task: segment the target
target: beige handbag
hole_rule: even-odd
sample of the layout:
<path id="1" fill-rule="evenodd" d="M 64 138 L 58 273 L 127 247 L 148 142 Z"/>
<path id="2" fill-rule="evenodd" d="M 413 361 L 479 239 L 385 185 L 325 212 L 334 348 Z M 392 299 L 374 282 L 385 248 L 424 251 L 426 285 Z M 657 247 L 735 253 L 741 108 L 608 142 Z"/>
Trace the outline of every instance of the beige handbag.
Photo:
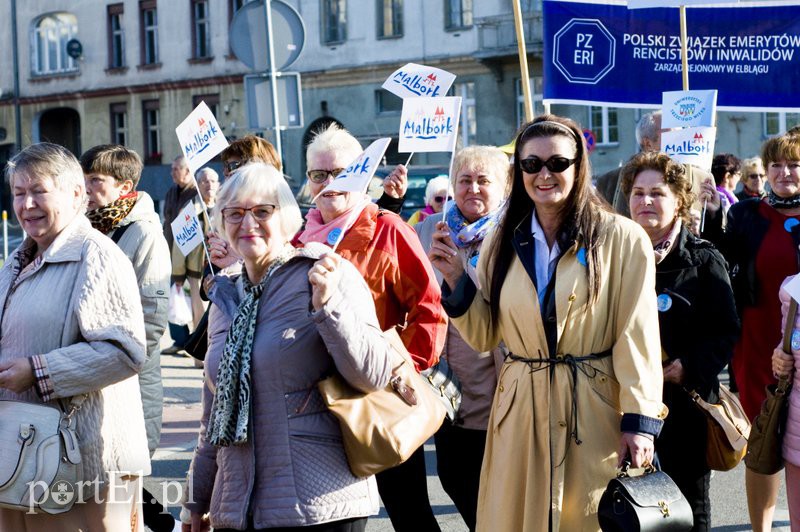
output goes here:
<path id="1" fill-rule="evenodd" d="M 394 367 L 390 381 L 385 388 L 369 393 L 360 392 L 348 384 L 340 375 L 336 374 L 319 382 L 318 387 L 324 401 L 330 410 L 340 423 L 345 451 L 351 471 L 356 477 L 365 477 L 396 466 L 405 461 L 439 429 L 446 415 L 446 410 L 440 399 L 417 371 L 396 330 L 392 329 L 383 333 L 393 349 L 390 350 Z"/>
<path id="2" fill-rule="evenodd" d="M 736 467 L 745 456 L 747 449 L 747 442 L 751 427 L 749 420 L 736 396 L 732 394 L 728 388 L 720 383 L 719 390 L 719 404 L 712 404 L 705 401 L 694 391 L 688 392 L 696 404 L 706 415 L 708 430 L 706 449 L 706 461 L 710 469 L 720 471 L 727 471 Z"/>
<path id="3" fill-rule="evenodd" d="M 0 400 L 0 507 L 27 512 L 57 514 L 69 511 L 76 501 L 79 491 L 78 481 L 83 480 L 83 470 L 77 437 L 74 428 L 74 415 L 85 399 L 85 395 L 71 400 L 69 413 L 65 413 L 53 406 L 10 400 Z"/>

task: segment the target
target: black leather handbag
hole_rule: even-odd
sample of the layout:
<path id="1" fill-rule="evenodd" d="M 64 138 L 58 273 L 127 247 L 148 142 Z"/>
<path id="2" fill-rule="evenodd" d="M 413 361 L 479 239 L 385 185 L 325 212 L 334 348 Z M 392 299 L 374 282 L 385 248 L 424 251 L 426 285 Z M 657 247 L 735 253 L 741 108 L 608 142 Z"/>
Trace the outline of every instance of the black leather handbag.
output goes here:
<path id="1" fill-rule="evenodd" d="M 693 525 L 693 515 L 691 507 L 674 481 L 665 473 L 650 466 L 642 476 L 628 476 L 629 462 L 625 461 L 618 477 L 611 480 L 601 498 L 598 510 L 598 518 L 601 530 L 605 532 L 649 532 L 654 531 L 675 532 L 692 530 Z"/>

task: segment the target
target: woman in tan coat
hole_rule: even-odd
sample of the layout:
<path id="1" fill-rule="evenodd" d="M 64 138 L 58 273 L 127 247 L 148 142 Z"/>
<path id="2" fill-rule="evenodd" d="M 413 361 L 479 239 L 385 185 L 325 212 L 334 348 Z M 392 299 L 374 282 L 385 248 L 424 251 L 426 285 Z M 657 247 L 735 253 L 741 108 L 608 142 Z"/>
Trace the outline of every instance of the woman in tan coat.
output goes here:
<path id="1" fill-rule="evenodd" d="M 478 503 L 478 530 L 599 530 L 596 514 L 600 496 L 626 454 L 637 468 L 653 458 L 653 438 L 661 429 L 666 412 L 661 400 L 662 378 L 657 310 L 654 296 L 654 260 L 648 238 L 638 225 L 603 209 L 591 186 L 588 156 L 578 125 L 568 119 L 545 114 L 523 128 L 516 139 L 511 191 L 507 209 L 493 235 L 487 238 L 478 263 L 478 286 L 465 274 L 447 230 L 436 232 L 429 257 L 444 276 L 445 306 L 463 337 L 478 351 L 488 350 L 503 340 L 510 352 L 502 368 L 492 407 Z"/>

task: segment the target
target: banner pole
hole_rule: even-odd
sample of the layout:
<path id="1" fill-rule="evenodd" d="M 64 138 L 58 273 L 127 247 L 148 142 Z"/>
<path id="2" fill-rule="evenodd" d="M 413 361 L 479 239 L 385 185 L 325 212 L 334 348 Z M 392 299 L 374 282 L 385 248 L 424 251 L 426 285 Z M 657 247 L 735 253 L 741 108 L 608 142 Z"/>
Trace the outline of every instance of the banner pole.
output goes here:
<path id="1" fill-rule="evenodd" d="M 412 151 L 408 158 L 404 166 L 407 167 L 409 165 L 412 158 L 414 154 Z"/>
<path id="2" fill-rule="evenodd" d="M 211 229 L 210 217 L 208 214 L 207 208 L 200 191 L 198 183 L 193 173 L 192 178 L 202 209 L 207 228 Z M 202 244 L 204 248 L 210 271 L 211 275 L 215 275 L 214 269 L 208 249 L 206 242 L 205 235 L 203 235 Z"/>
<path id="3" fill-rule="evenodd" d="M 532 101 L 530 90 L 530 83 L 527 58 L 526 46 L 520 1 L 518 0 L 512 0 L 515 23 L 515 28 L 518 46 L 519 59 L 521 72 L 521 81 L 524 98 L 524 104 L 526 120 L 528 122 L 532 121 L 534 117 Z"/>
<path id="4" fill-rule="evenodd" d="M 685 5 L 680 5 L 680 21 L 681 43 L 682 69 L 682 82 L 684 91 L 689 91 L 688 61 L 688 41 L 686 17 L 686 9 Z"/>

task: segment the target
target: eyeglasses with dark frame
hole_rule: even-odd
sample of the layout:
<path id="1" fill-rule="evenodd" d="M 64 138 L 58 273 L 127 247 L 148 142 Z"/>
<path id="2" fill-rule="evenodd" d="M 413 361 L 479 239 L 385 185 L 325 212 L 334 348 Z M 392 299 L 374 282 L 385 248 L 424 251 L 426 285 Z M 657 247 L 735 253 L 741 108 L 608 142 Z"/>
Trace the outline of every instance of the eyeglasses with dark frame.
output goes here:
<path id="1" fill-rule="evenodd" d="M 222 209 L 221 213 L 225 222 L 233 224 L 238 224 L 242 222 L 246 213 L 250 212 L 252 217 L 257 221 L 262 222 L 267 221 L 272 215 L 277 207 L 276 205 L 268 204 L 262 204 L 247 208 L 233 207 Z"/>
<path id="2" fill-rule="evenodd" d="M 437 203 L 441 203 L 445 201 L 445 200 L 449 200 L 451 199 L 450 196 L 445 197 L 440 195 L 437 195 L 433 197 L 433 201 Z"/>
<path id="3" fill-rule="evenodd" d="M 325 170 L 307 170 L 307 176 L 309 180 L 317 184 L 321 184 L 328 180 L 328 176 L 335 177 L 345 170 L 342 168 L 335 168 L 337 169 Z"/>
<path id="4" fill-rule="evenodd" d="M 230 161 L 223 163 L 223 167 L 227 173 L 231 173 L 235 171 L 245 163 L 245 161 L 239 160 L 233 160 L 235 161 Z"/>
<path id="5" fill-rule="evenodd" d="M 762 173 L 752 173 L 747 175 L 748 179 L 764 179 L 766 178 L 766 174 Z"/>
<path id="6" fill-rule="evenodd" d="M 550 172 L 557 173 L 563 172 L 575 163 L 577 159 L 571 159 L 561 156 L 553 156 L 545 161 L 535 156 L 519 160 L 520 166 L 524 172 L 531 174 L 539 173 L 545 166 Z"/>

